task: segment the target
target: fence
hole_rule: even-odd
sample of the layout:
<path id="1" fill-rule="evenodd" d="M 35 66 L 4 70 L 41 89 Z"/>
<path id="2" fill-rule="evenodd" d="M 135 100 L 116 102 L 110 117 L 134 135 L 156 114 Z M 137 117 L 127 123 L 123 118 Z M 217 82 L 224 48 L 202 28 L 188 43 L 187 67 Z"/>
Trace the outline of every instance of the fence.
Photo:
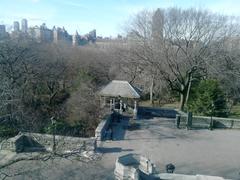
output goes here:
<path id="1" fill-rule="evenodd" d="M 211 126 L 211 122 L 213 128 L 222 128 L 239 129 L 240 127 L 240 119 L 225 118 L 215 117 L 199 116 L 195 116 L 189 117 L 189 113 L 188 115 L 184 114 L 178 114 L 176 117 L 176 125 L 181 128 L 182 127 L 188 127 L 189 124 L 191 127 L 192 128 L 210 128 Z M 190 123 L 188 122 L 191 121 Z"/>

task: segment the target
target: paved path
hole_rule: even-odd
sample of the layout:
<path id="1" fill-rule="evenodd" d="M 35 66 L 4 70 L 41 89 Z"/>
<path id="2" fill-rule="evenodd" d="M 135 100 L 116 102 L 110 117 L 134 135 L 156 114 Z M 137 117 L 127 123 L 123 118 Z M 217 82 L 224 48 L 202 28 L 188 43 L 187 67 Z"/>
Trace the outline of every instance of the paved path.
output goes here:
<path id="1" fill-rule="evenodd" d="M 147 156 L 157 165 L 159 172 L 165 172 L 165 165 L 172 162 L 176 167 L 176 173 L 193 174 L 200 174 L 220 176 L 233 179 L 240 179 L 240 130 L 216 130 L 212 131 L 206 130 L 192 130 L 188 131 L 184 129 L 175 129 L 173 119 L 157 118 L 142 119 L 137 122 L 141 125 L 131 130 L 126 129 L 127 120 L 122 121 L 122 123 L 113 125 L 113 141 L 107 141 L 103 142 L 99 150 L 103 152 L 103 158 L 99 161 L 91 163 L 83 163 L 75 161 L 65 160 L 58 159 L 52 162 L 51 161 L 45 162 L 34 161 L 28 162 L 21 162 L 17 163 L 7 170 L 11 172 L 14 172 L 20 169 L 29 170 L 30 172 L 17 176 L 12 179 L 20 179 L 24 180 L 33 179 L 75 179 L 94 180 L 113 179 L 113 172 L 116 160 L 118 156 L 129 153 L 139 153 Z"/>
<path id="2" fill-rule="evenodd" d="M 216 130 L 212 131 L 206 130 L 193 130 L 177 129 L 175 128 L 173 119 L 157 118 L 153 118 L 141 120 L 138 122 L 141 124 L 140 128 L 132 131 L 127 130 L 124 134 L 125 134 L 124 140 L 116 140 L 103 143 L 103 150 L 105 150 L 104 161 L 111 166 L 117 157 L 121 155 L 134 152 L 135 153 L 139 153 L 148 156 L 157 165 L 159 172 L 165 172 L 165 165 L 172 162 L 176 167 L 176 173 L 191 174 L 202 174 L 220 176 L 235 179 L 240 179 L 240 130 Z M 122 125 L 120 125 L 114 128 L 123 132 Z"/>

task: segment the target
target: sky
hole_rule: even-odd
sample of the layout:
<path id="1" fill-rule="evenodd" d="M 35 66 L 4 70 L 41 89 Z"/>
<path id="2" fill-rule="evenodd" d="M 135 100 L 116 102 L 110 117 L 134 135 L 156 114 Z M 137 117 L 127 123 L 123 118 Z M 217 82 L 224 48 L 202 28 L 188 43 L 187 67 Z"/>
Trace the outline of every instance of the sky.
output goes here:
<path id="1" fill-rule="evenodd" d="M 76 29 L 81 34 L 85 34 L 93 29 L 97 29 L 97 35 L 107 37 L 111 36 L 114 37 L 124 32 L 123 28 L 131 17 L 138 12 L 145 9 L 153 10 L 157 8 L 165 8 L 172 7 L 189 8 L 191 7 L 207 9 L 214 12 L 218 12 L 223 14 L 240 16 L 240 0 L 0 0 L 0 24 L 6 24 L 8 30 L 11 30 L 13 21 L 17 21 L 21 22 L 21 19 L 26 18 L 28 21 L 29 26 L 40 25 L 45 22 L 48 28 L 52 28 L 54 25 L 58 27 L 63 27 L 71 34 L 75 33 Z"/>

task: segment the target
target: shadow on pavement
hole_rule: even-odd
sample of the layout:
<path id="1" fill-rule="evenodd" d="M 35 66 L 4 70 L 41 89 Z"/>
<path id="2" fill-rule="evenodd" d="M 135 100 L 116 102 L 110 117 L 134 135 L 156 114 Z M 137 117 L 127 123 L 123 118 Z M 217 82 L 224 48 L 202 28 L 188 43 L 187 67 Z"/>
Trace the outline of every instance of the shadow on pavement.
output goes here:
<path id="1" fill-rule="evenodd" d="M 139 117 L 144 119 L 150 119 L 154 117 L 159 117 L 172 118 L 176 118 L 177 111 L 173 109 L 162 108 L 146 107 L 139 107 L 138 110 Z"/>
<path id="2" fill-rule="evenodd" d="M 126 116 L 122 116 L 121 114 L 117 120 L 116 122 L 116 120 L 112 122 L 110 126 L 112 133 L 112 135 L 111 140 L 116 141 L 120 140 L 124 140 L 125 134 L 128 127 L 129 122 L 129 118 L 131 117 Z"/>
<path id="3" fill-rule="evenodd" d="M 133 149 L 123 149 L 119 147 L 113 147 L 109 148 L 105 147 L 99 147 L 98 150 L 99 151 L 102 153 L 115 153 L 127 151 L 133 151 Z"/>

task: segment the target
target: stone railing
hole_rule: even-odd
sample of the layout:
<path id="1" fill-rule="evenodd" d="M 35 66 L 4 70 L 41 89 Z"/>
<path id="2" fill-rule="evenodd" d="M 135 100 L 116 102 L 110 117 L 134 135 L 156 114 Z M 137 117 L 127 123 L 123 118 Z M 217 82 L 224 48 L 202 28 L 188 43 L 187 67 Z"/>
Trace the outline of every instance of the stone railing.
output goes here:
<path id="1" fill-rule="evenodd" d="M 109 128 L 110 123 L 111 125 L 112 118 L 112 114 L 108 114 L 110 115 L 106 115 L 104 119 L 100 122 L 95 131 L 95 137 L 97 141 L 101 141 L 104 140 L 105 136 L 106 138 L 106 133 Z"/>
<path id="2" fill-rule="evenodd" d="M 152 163 L 150 159 L 149 159 L 144 156 L 137 154 L 127 154 L 117 158 L 115 165 L 114 173 L 115 177 L 116 180 L 127 180 L 125 179 L 132 180 L 148 179 L 175 180 L 224 180 L 224 178 L 222 177 L 215 176 L 197 175 L 193 175 L 166 173 L 160 173 L 156 170 L 156 166 Z"/>
<path id="3" fill-rule="evenodd" d="M 226 180 L 222 177 L 216 176 L 198 175 L 192 175 L 178 174 L 162 173 L 159 174 L 154 177 L 157 179 L 158 179 L 158 178 L 162 180 L 173 180 L 177 179 L 186 180 Z"/>
<path id="4" fill-rule="evenodd" d="M 192 116 L 191 121 L 191 127 L 196 128 L 208 128 L 211 126 L 211 122 L 212 120 L 212 124 L 213 128 L 225 128 L 236 129 L 240 128 L 240 119 L 226 118 L 215 117 L 199 116 Z M 186 127 L 188 122 L 188 115 L 184 114 L 178 114 L 176 118 L 176 122 L 179 117 L 180 123 L 179 127 Z"/>
<path id="5" fill-rule="evenodd" d="M 115 179 L 119 180 L 123 180 L 127 179 L 130 180 L 149 179 L 153 179 L 151 178 L 153 174 L 156 174 L 155 166 L 147 157 L 139 155 L 140 154 L 128 154 L 120 157 L 116 160 L 114 174 L 115 175 Z M 143 175 L 144 173 L 144 177 Z"/>
<path id="6" fill-rule="evenodd" d="M 0 146 L 0 150 L 7 150 L 15 152 L 42 151 L 52 151 L 53 143 L 53 135 L 48 134 L 28 133 L 22 133 L 12 138 L 10 138 L 1 142 Z M 55 137 L 56 149 L 57 152 L 62 152 L 62 153 L 66 152 L 79 151 L 94 151 L 96 147 L 96 143 L 95 138 L 81 138 L 77 137 L 61 136 L 56 135 Z"/>
<path id="7" fill-rule="evenodd" d="M 6 139 L 5 139 L 1 142 L 0 146 L 0 150 L 8 150 L 14 152 L 22 152 L 23 150 L 24 145 L 23 140 L 24 136 L 20 135 L 18 135 L 12 138 Z"/>

